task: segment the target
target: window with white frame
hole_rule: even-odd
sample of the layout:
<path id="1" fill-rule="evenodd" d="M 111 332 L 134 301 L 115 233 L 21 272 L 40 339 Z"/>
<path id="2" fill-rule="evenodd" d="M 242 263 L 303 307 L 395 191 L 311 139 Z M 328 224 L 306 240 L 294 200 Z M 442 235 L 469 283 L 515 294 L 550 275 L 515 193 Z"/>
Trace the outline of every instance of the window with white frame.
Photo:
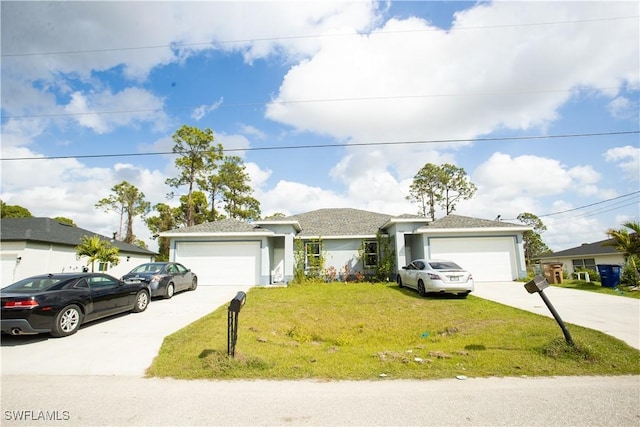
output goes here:
<path id="1" fill-rule="evenodd" d="M 312 269 L 320 267 L 321 258 L 321 246 L 319 241 L 311 241 L 309 242 L 305 242 L 305 269 Z"/>
<path id="2" fill-rule="evenodd" d="M 378 246 L 377 241 L 373 240 L 365 240 L 364 243 L 363 263 L 365 268 L 375 268 L 378 263 Z"/>
<path id="3" fill-rule="evenodd" d="M 595 259 L 591 258 L 587 258 L 589 259 L 574 259 L 572 260 L 573 266 L 574 271 L 577 271 L 585 269 L 596 271 L 596 266 Z"/>
<path id="4" fill-rule="evenodd" d="M 98 271 L 102 272 L 106 272 L 108 270 L 109 264 L 105 262 L 100 262 L 98 266 Z"/>

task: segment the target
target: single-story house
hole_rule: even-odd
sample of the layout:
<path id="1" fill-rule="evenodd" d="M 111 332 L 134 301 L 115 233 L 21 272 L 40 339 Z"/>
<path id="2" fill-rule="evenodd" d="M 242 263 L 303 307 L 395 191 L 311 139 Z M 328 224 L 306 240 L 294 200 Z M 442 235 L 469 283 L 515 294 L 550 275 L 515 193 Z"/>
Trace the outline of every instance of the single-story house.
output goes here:
<path id="1" fill-rule="evenodd" d="M 623 254 L 617 251 L 612 244 L 613 238 L 592 243 L 585 243 L 579 246 L 538 257 L 541 263 L 546 263 L 557 262 L 563 264 L 563 269 L 568 275 L 572 276 L 576 269 L 583 268 L 589 269 L 597 272 L 597 264 L 624 265 L 624 258 Z"/>
<path id="2" fill-rule="evenodd" d="M 392 252 L 394 268 L 390 278 L 394 280 L 396 270 L 418 258 L 441 258 L 453 260 L 472 272 L 476 281 L 509 281 L 526 276 L 522 232 L 532 229 L 527 226 L 455 215 L 450 215 L 432 222 L 424 217 L 413 215 L 395 216 L 348 208 L 322 209 L 281 218 L 261 220 L 250 223 L 228 219 L 167 231 L 159 234 L 170 239 L 170 260 L 180 262 L 197 273 L 201 285 L 266 285 L 287 283 L 293 279 L 296 262 L 304 262 L 306 270 L 310 269 L 315 260 L 322 259 L 324 271 L 332 270 L 337 273 L 358 271 L 368 275 L 381 254 L 380 235 L 385 239 Z"/>
<path id="3" fill-rule="evenodd" d="M 77 259 L 75 247 L 80 244 L 83 237 L 98 235 L 101 239 L 109 241 L 111 245 L 118 248 L 120 261 L 118 265 L 107 265 L 97 262 L 93 265 L 96 271 L 103 271 L 116 277 L 120 277 L 141 263 L 153 261 L 157 254 L 152 251 L 106 237 L 78 227 L 62 223 L 50 218 L 3 218 L 0 222 L 0 266 L 2 274 L 2 287 L 24 278 L 37 274 L 81 271 L 83 267 L 87 266 L 88 258 Z"/>

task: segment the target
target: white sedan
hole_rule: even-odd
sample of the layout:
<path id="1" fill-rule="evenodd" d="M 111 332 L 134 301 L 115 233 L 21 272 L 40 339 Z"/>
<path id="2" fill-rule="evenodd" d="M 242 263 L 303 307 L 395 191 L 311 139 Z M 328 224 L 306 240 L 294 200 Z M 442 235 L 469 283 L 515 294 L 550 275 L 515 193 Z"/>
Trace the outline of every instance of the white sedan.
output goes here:
<path id="1" fill-rule="evenodd" d="M 425 296 L 428 293 L 449 293 L 457 295 L 464 298 L 474 290 L 474 282 L 471 273 L 462 268 L 454 262 L 445 260 L 434 260 L 416 259 L 399 271 L 396 279 L 399 287 L 405 286 L 411 288 L 416 289 L 421 296 Z"/>

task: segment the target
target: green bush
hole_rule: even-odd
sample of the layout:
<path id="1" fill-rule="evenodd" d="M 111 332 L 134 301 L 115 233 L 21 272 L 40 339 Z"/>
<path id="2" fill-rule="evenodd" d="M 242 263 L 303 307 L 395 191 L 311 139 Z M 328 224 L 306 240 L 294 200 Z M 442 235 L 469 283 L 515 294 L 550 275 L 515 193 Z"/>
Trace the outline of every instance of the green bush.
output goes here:
<path id="1" fill-rule="evenodd" d="M 622 268 L 620 281 L 621 285 L 629 286 L 634 287 L 640 285 L 640 273 L 637 267 L 640 266 L 640 259 L 636 256 L 634 256 L 629 258 Z"/>

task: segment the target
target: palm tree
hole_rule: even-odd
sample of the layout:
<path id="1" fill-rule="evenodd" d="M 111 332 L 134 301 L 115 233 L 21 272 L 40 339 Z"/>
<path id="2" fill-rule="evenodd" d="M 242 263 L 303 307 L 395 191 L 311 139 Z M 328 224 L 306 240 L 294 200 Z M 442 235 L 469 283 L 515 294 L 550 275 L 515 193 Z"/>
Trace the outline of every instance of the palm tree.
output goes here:
<path id="1" fill-rule="evenodd" d="M 112 247 L 108 241 L 101 239 L 98 235 L 92 236 L 83 236 L 80 244 L 76 248 L 76 256 L 79 260 L 82 257 L 89 257 L 88 264 L 90 263 L 92 273 L 94 270 L 94 262 L 97 260 L 102 262 L 109 263 L 116 265 L 119 263 L 119 259 L 118 255 L 119 251 L 117 247 Z"/>
<path id="2" fill-rule="evenodd" d="M 636 261 L 640 259 L 640 223 L 636 221 L 629 221 L 623 224 L 625 228 L 617 230 L 613 229 L 607 230 L 607 234 L 613 241 L 607 245 L 614 246 L 617 251 L 622 253 L 626 263 L 628 263 L 631 267 L 636 280 L 636 284 L 640 282 L 640 273 L 637 266 Z"/>

